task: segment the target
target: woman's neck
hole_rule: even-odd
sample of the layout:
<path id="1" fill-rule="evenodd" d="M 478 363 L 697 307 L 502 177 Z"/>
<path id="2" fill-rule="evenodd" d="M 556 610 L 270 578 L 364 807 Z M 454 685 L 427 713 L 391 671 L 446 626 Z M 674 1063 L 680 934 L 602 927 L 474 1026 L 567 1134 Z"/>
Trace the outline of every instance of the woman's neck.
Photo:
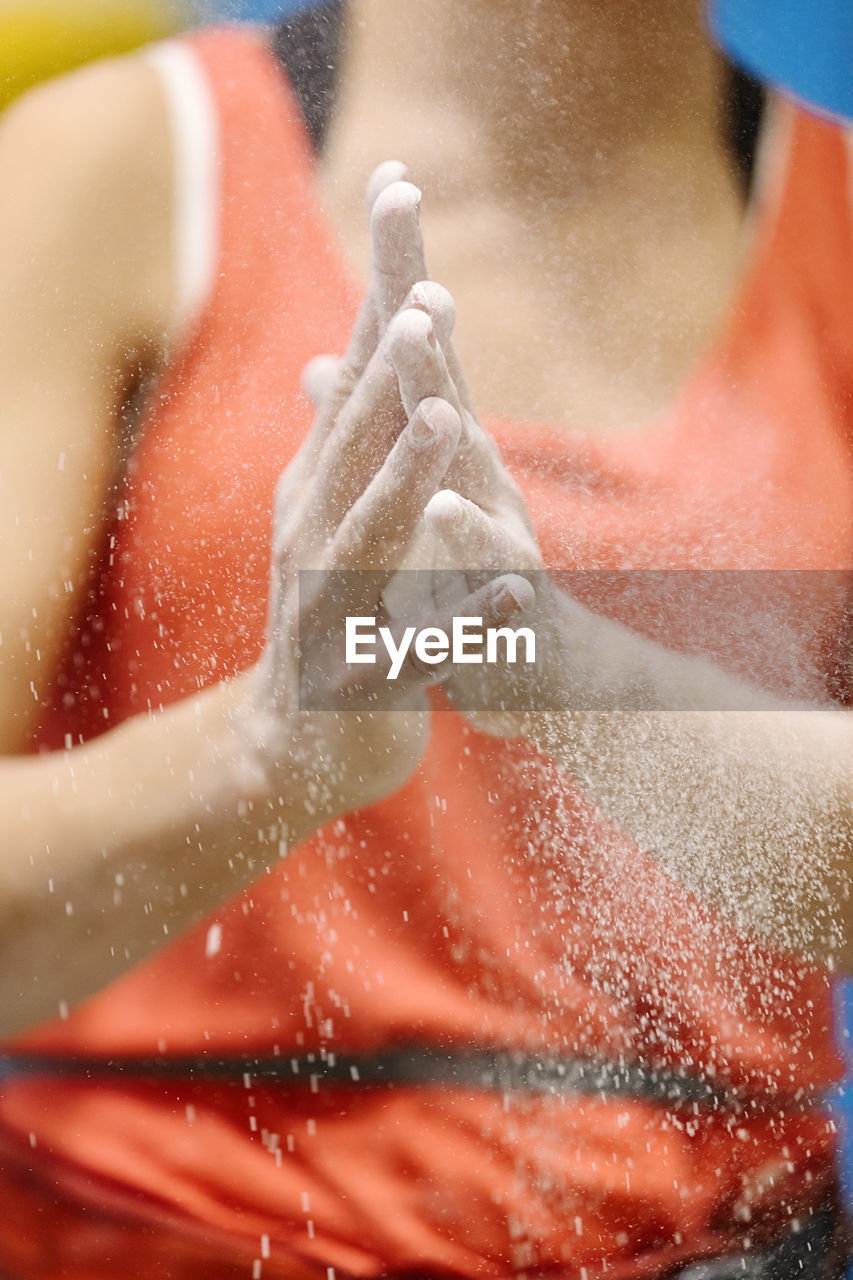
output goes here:
<path id="1" fill-rule="evenodd" d="M 552 193 L 573 202 L 607 181 L 637 148 L 670 146 L 685 149 L 716 142 L 718 65 L 691 0 L 351 0 L 340 99 L 332 142 L 343 132 L 350 137 L 366 118 L 381 130 L 386 148 L 398 139 L 416 168 L 420 154 L 431 160 L 444 126 L 453 122 L 465 137 L 475 169 L 468 182 L 486 183 L 498 194 L 528 192 L 537 199 Z M 442 151 L 439 164 L 445 177 L 455 158 Z"/>
<path id="2" fill-rule="evenodd" d="M 665 404 L 707 343 L 732 288 L 741 212 L 736 184 L 723 148 L 718 116 L 720 70 L 693 0 L 367 0 L 351 0 L 339 100 L 326 152 L 327 197 L 353 251 L 360 241 L 363 176 L 382 158 L 403 158 L 425 192 L 424 229 L 433 272 L 456 293 L 460 311 L 459 344 L 482 402 L 489 410 L 601 424 L 604 431 L 625 429 Z"/>

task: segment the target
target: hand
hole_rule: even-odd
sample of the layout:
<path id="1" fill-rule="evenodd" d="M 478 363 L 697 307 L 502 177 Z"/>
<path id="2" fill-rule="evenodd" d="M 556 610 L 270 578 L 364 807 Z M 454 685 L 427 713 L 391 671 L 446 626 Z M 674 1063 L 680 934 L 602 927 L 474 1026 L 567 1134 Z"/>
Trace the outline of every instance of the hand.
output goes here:
<path id="1" fill-rule="evenodd" d="M 388 344 L 404 405 L 410 413 L 428 396 L 453 408 L 462 422 L 459 441 L 442 489 L 426 503 L 424 532 L 405 567 L 434 567 L 433 597 L 437 608 L 462 610 L 462 597 L 487 582 L 504 595 L 507 611 L 524 614 L 514 621 L 533 629 L 537 650 L 536 665 L 459 666 L 445 673 L 444 683 L 459 706 L 482 730 L 506 736 L 527 732 L 529 710 L 557 704 L 563 692 L 561 651 L 566 612 L 555 588 L 549 583 L 523 495 L 502 464 L 497 448 L 476 417 L 450 341 L 454 311 L 451 297 L 440 285 L 430 284 L 431 311 L 405 309 L 394 322 Z M 434 323 L 434 315 L 441 315 L 440 327 Z"/>
<path id="2" fill-rule="evenodd" d="M 407 658 L 394 681 L 386 679 L 388 663 L 355 670 L 343 661 L 342 620 L 346 615 L 373 616 L 381 626 L 389 622 L 382 593 L 407 556 L 427 504 L 439 489 L 459 441 L 461 423 L 457 411 L 446 400 L 425 397 L 407 413 L 389 354 L 413 306 L 430 307 L 431 286 L 410 288 L 402 313 L 388 325 L 383 318 L 405 296 L 413 263 L 421 274 L 423 262 L 399 252 L 401 233 L 417 222 L 415 189 L 399 182 L 378 192 L 372 220 L 373 267 L 370 285 L 345 361 L 324 373 L 316 422 L 298 457 L 282 476 L 277 493 L 274 526 L 270 618 L 267 642 L 252 682 L 250 698 L 240 708 L 245 732 L 275 784 L 302 788 L 307 812 L 314 820 L 369 803 L 401 785 L 419 760 L 427 735 L 425 687 L 435 680 L 435 671 Z M 466 611 L 476 610 L 498 624 L 514 607 L 490 587 L 461 602 Z M 451 625 L 451 608 L 436 616 L 432 599 L 423 599 L 407 623 Z M 436 312 L 434 326 L 440 330 L 443 318 Z M 303 709 L 306 694 L 313 710 Z"/>
<path id="3" fill-rule="evenodd" d="M 363 364 L 365 348 L 383 338 L 398 378 L 403 405 L 410 415 L 424 398 L 439 397 L 456 410 L 462 420 L 461 438 L 445 479 L 446 494 L 435 498 L 431 507 L 432 534 L 424 522 L 417 528 L 401 567 L 421 570 L 428 565 L 445 569 L 433 579 L 435 609 L 463 611 L 464 595 L 503 572 L 542 570 L 541 558 L 524 499 L 503 466 L 496 446 L 478 421 L 450 339 L 456 312 L 448 291 L 426 279 L 426 267 L 417 215 L 420 193 L 403 181 L 403 167 L 390 163 L 379 168 L 371 181 L 373 246 L 371 279 L 359 329 L 344 361 L 322 356 L 306 370 L 306 381 L 316 403 L 333 412 Z M 482 672 L 469 669 L 450 674 L 451 687 L 469 705 L 482 703 L 483 694 L 471 691 Z M 530 586 L 516 577 L 512 583 L 494 583 L 495 591 L 503 585 L 506 608 L 515 612 L 532 604 Z M 383 596 L 395 613 L 411 606 L 410 574 L 399 574 Z M 461 579 L 446 571 L 455 566 L 488 571 Z M 408 288 L 408 305 L 396 311 Z M 388 322 L 396 314 L 393 333 L 388 335 Z M 509 700 L 518 705 L 517 688 Z"/>

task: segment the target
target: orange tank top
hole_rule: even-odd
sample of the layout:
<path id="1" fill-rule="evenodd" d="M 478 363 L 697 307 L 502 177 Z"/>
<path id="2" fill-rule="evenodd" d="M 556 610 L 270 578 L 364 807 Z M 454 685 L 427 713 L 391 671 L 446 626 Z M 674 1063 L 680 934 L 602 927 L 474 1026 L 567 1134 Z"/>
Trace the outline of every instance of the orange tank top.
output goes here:
<path id="1" fill-rule="evenodd" d="M 29 1047 L 64 1053 L 264 1057 L 297 1062 L 301 1080 L 39 1079 L 9 1083 L 0 1102 L 1 1267 L 21 1277 L 81 1279 L 139 1276 L 305 1278 L 352 1274 L 653 1276 L 683 1260 L 766 1236 L 818 1200 L 833 1176 L 832 1123 L 797 1102 L 838 1078 L 826 977 L 745 938 L 667 875 L 587 800 L 568 776 L 529 748 L 482 737 L 451 710 L 437 710 L 424 763 L 398 795 L 329 826 L 197 928 L 68 1017 L 27 1037 Z M 272 488 L 310 424 L 297 375 L 313 353 L 343 348 L 355 311 L 355 291 L 317 203 L 307 140 L 276 63 L 254 34 L 213 30 L 189 38 L 216 105 L 221 141 L 221 237 L 216 282 L 196 336 L 154 391 L 77 650 L 62 673 L 40 739 L 45 748 L 88 737 L 145 708 L 163 705 L 247 666 L 263 643 Z M 534 513 L 546 562 L 555 569 L 848 569 L 853 498 L 849 432 L 853 401 L 853 237 L 844 140 L 836 128 L 786 108 L 776 125 L 770 177 L 753 217 L 752 250 L 727 322 L 708 356 L 668 413 L 633 437 L 611 441 L 534 423 L 489 424 Z M 329 1081 L 330 1062 L 412 1045 L 438 1059 L 474 1049 L 685 1070 L 757 1100 L 747 1111 L 671 1105 L 628 1093 Z M 831 668 L 831 613 L 802 623 L 799 641 L 820 685 Z M 733 661 L 749 673 L 751 646 L 735 638 Z"/>

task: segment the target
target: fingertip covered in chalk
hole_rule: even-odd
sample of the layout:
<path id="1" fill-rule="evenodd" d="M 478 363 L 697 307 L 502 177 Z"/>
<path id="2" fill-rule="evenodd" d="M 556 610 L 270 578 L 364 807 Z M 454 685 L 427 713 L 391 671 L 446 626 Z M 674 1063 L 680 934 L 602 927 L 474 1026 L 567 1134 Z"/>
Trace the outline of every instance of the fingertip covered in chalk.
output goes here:
<path id="1" fill-rule="evenodd" d="M 408 309 L 419 309 L 429 315 L 433 323 L 438 341 L 443 347 L 449 343 L 455 323 L 456 313 L 455 304 L 451 293 L 442 285 L 432 280 L 424 280 L 416 283 L 411 289 L 404 305 Z"/>
<path id="2" fill-rule="evenodd" d="M 380 191 L 372 205 L 370 223 L 375 247 L 391 252 L 412 249 L 409 239 L 417 229 L 418 215 L 422 194 L 419 188 L 406 181 L 394 181 Z"/>
<path id="3" fill-rule="evenodd" d="M 368 214 L 370 213 L 378 197 L 384 189 L 395 183 L 408 181 L 409 171 L 405 163 L 398 160 L 387 160 L 380 163 L 373 171 L 368 180 L 366 188 L 366 202 Z"/>
<path id="4" fill-rule="evenodd" d="M 425 345 L 436 346 L 436 337 L 431 317 L 425 311 L 415 308 L 406 308 L 395 315 L 388 328 L 385 341 L 387 353 L 399 378 L 405 379 L 419 372 L 423 362 Z"/>
<path id="5" fill-rule="evenodd" d="M 424 514 L 427 526 L 433 531 L 440 534 L 443 528 L 451 528 L 460 524 L 464 518 L 465 514 L 464 505 L 466 500 L 454 491 L 445 489 L 438 492 L 431 498 L 425 509 Z"/>
<path id="6" fill-rule="evenodd" d="M 501 614 L 507 615 L 529 610 L 535 602 L 535 591 L 531 583 L 525 578 L 517 574 L 509 574 L 491 583 L 492 603 Z"/>
<path id="7" fill-rule="evenodd" d="M 316 409 L 328 397 L 339 371 L 341 362 L 340 358 L 329 354 L 320 354 L 309 360 L 301 372 L 301 386 L 304 393 Z"/>
<path id="8" fill-rule="evenodd" d="M 461 418 L 453 406 L 447 401 L 439 397 L 427 397 L 418 404 L 413 417 L 413 422 L 425 423 L 433 436 L 450 437 L 455 446 L 461 431 Z"/>

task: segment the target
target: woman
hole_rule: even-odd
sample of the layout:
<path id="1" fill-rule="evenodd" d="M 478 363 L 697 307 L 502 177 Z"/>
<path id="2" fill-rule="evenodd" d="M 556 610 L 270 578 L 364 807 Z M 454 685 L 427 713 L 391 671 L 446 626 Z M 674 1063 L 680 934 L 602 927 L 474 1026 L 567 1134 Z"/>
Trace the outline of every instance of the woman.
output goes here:
<path id="1" fill-rule="evenodd" d="M 712 594 L 698 635 L 721 665 L 669 652 L 698 639 L 649 578 L 634 596 L 600 577 L 568 595 L 540 571 L 846 569 L 850 495 L 843 386 L 850 366 L 843 141 L 826 125 L 784 114 L 746 265 L 741 265 L 742 200 L 718 129 L 719 68 L 694 5 L 443 3 L 412 8 L 365 0 L 350 8 L 338 101 L 318 173 L 348 264 L 317 205 L 316 172 L 280 67 L 254 35 L 209 32 L 147 60 L 103 67 L 25 102 L 7 124 L 2 153 L 16 195 L 2 211 L 10 284 L 3 384 L 24 427 L 9 450 L 6 750 L 55 749 L 4 765 L 11 826 L 6 971 L 36 979 L 8 1004 L 9 1031 L 60 1007 L 61 1018 L 16 1043 L 18 1069 L 2 1101 L 6 1213 L 0 1257 L 12 1275 L 210 1274 L 673 1274 L 704 1257 L 795 1272 L 801 1260 L 832 1268 L 832 1139 L 818 1096 L 836 1072 L 823 971 L 851 937 L 840 896 L 849 827 L 848 721 L 842 712 L 775 713 L 789 695 L 824 703 L 844 619 L 835 590 L 783 591 L 784 664 L 768 642 L 764 610 L 733 623 Z M 308 717 L 294 708 L 296 625 L 320 648 L 351 568 L 377 569 L 352 602 L 378 613 L 397 569 L 436 563 L 436 544 L 449 561 L 493 578 L 455 609 L 502 621 L 522 610 L 544 645 L 533 685 L 499 669 L 482 693 L 461 666 L 444 681 L 469 720 L 435 700 L 426 724 L 423 663 L 390 691 L 384 677 Z M 374 179 L 369 291 L 343 368 L 313 365 L 316 426 L 277 490 L 271 623 L 265 640 L 269 519 L 276 479 L 309 430 L 297 372 L 317 349 L 341 350 L 353 319 L 361 175 L 395 152 L 422 186 L 431 268 L 456 298 L 458 358 L 447 296 L 424 286 L 413 192 L 393 165 Z M 207 911 L 201 926 L 71 1014 L 67 1007 Z M 320 570 L 307 603 L 291 582 L 293 567 Z M 645 633 L 641 637 L 580 607 L 577 596 Z M 471 410 L 485 415 L 521 496 Z"/>

